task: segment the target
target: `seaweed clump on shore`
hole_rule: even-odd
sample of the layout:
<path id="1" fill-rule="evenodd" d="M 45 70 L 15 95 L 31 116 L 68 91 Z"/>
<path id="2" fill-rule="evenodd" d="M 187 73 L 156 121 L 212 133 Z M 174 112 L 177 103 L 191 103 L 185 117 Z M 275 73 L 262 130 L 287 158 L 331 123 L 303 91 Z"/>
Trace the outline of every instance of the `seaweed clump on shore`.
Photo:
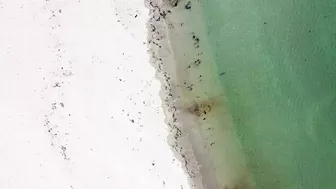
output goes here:
<path id="1" fill-rule="evenodd" d="M 187 108 L 188 112 L 195 116 L 204 119 L 202 120 L 206 120 L 206 118 L 205 116 L 209 114 L 211 112 L 216 108 L 218 108 L 221 104 L 221 100 L 218 98 L 212 98 L 214 99 L 210 99 L 201 101 L 194 101 L 192 105 L 191 106 Z"/>

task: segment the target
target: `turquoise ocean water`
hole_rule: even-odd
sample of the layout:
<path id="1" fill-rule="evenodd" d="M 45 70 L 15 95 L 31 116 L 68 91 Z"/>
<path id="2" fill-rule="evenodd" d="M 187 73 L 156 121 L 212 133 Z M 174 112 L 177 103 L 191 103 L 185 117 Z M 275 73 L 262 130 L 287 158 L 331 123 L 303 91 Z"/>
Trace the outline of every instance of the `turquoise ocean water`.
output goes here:
<path id="1" fill-rule="evenodd" d="M 228 98 L 232 115 L 247 158 L 248 166 L 256 181 L 257 189 L 336 189 L 336 20 L 336 0 L 204 0 L 202 2 L 211 46 L 216 58 L 216 65 Z"/>

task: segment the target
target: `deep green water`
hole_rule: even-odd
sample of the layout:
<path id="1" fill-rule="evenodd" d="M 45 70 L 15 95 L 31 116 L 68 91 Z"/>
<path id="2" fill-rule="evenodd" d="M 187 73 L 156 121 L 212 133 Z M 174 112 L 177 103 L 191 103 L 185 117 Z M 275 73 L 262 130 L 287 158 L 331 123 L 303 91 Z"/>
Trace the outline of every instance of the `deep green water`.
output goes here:
<path id="1" fill-rule="evenodd" d="M 218 73 L 226 72 L 221 79 L 230 103 L 230 108 L 242 143 L 246 154 L 249 168 L 256 180 L 258 189 L 336 189 L 336 0 L 202 0 L 210 40 L 216 59 Z"/>

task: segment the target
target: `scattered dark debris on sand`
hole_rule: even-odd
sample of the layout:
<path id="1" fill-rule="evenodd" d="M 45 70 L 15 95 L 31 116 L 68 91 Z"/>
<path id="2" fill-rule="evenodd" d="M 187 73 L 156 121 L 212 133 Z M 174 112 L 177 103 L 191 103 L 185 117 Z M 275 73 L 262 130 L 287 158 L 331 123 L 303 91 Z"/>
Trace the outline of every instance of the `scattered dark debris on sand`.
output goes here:
<path id="1" fill-rule="evenodd" d="M 195 60 L 192 64 L 194 65 L 192 66 L 198 67 L 200 65 L 202 61 L 199 59 Z"/>
<path id="2" fill-rule="evenodd" d="M 185 27 L 185 23 L 181 22 L 173 24 L 169 22 L 168 17 L 172 10 L 176 7 L 180 8 L 184 11 L 190 12 L 192 7 L 192 1 L 184 1 L 187 3 L 183 3 L 179 0 L 162 0 L 166 4 L 162 6 L 159 5 L 159 1 L 153 0 L 146 0 L 148 1 L 147 5 L 150 11 L 150 18 L 147 25 L 148 29 L 148 34 L 147 43 L 153 67 L 157 70 L 157 76 L 160 80 L 162 85 L 161 93 L 164 94 L 162 103 L 165 111 L 166 118 L 166 122 L 168 126 L 173 140 L 169 143 L 182 163 L 185 171 L 191 179 L 197 177 L 198 171 L 198 165 L 193 154 L 188 148 L 184 148 L 181 144 L 185 143 L 186 137 L 185 129 L 181 124 L 177 113 L 182 110 L 176 107 L 176 102 L 180 99 L 179 95 L 175 93 L 174 88 L 177 87 L 183 87 L 190 91 L 194 90 L 194 83 L 185 83 L 180 86 L 178 86 L 172 78 L 174 76 L 165 70 L 164 60 L 160 58 L 160 52 L 164 51 L 163 48 L 167 39 L 167 30 L 171 30 L 177 27 Z M 191 107 L 187 108 L 187 112 L 188 112 L 201 118 L 204 115 L 208 114 L 218 103 L 214 100 L 207 100 L 195 104 Z M 189 44 L 191 48 L 200 48 L 200 38 L 196 34 L 196 32 L 187 33 L 190 42 Z M 195 55 L 195 59 L 192 59 L 188 68 L 197 67 L 202 63 L 202 57 L 203 52 L 197 52 Z M 197 76 L 197 81 L 202 81 L 202 75 Z M 196 187 L 193 183 L 192 187 Z"/>
<path id="3" fill-rule="evenodd" d="M 200 41 L 199 37 L 196 36 L 195 33 L 192 33 L 192 38 L 194 42 L 194 46 L 195 48 L 199 48 L 200 47 L 199 43 Z"/>

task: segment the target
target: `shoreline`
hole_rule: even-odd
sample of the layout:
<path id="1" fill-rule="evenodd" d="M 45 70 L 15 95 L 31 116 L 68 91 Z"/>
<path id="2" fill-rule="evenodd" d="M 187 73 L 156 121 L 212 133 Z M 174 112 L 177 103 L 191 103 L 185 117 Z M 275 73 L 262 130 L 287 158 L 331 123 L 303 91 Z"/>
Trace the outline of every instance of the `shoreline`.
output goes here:
<path id="1" fill-rule="evenodd" d="M 202 14 L 199 2 L 181 1 L 168 1 L 155 3 L 150 0 L 146 2 L 150 12 L 150 19 L 148 23 L 148 44 L 151 57 L 151 63 L 157 71 L 156 76 L 162 84 L 160 95 L 163 102 L 162 106 L 166 116 L 166 122 L 171 132 L 169 142 L 177 156 L 183 164 L 183 168 L 189 177 L 191 188 L 202 189 L 228 189 L 240 187 L 249 188 L 255 188 L 255 184 L 246 166 L 245 159 L 228 107 L 226 98 L 218 81 L 219 77 L 216 71 L 215 64 L 206 35 Z"/>

